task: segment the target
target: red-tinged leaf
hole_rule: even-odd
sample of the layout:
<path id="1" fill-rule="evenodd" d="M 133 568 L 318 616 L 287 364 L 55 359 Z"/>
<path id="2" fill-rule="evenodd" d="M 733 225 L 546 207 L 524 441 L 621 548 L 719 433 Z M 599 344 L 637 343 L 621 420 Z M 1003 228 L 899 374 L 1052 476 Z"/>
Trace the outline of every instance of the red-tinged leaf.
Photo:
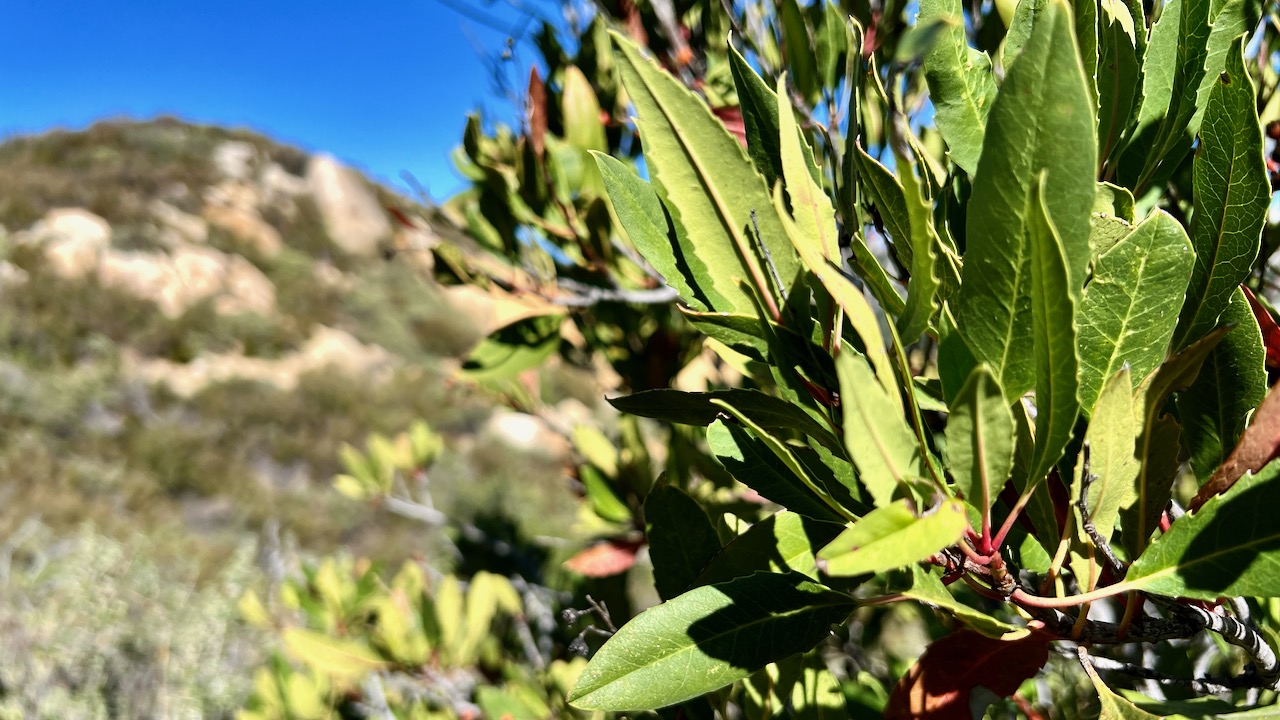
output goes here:
<path id="1" fill-rule="evenodd" d="M 624 24 L 628 34 L 634 42 L 642 47 L 648 47 L 648 38 L 643 19 L 633 0 L 620 0 L 620 13 L 625 19 Z"/>
<path id="2" fill-rule="evenodd" d="M 727 107 L 713 108 L 712 112 L 724 125 L 728 131 L 738 139 L 741 145 L 745 148 L 747 147 L 747 140 L 745 124 L 742 113 L 741 108 L 737 106 Z"/>
<path id="3" fill-rule="evenodd" d="M 406 214 L 398 208 L 388 205 L 385 208 L 395 221 L 407 229 L 418 229 L 417 224 Z"/>
<path id="4" fill-rule="evenodd" d="M 540 160 L 544 157 L 545 149 L 545 135 L 547 131 L 547 102 L 545 86 L 536 67 L 532 67 L 530 75 L 526 111 L 526 117 L 528 129 L 528 136 L 536 157 Z"/>
<path id="5" fill-rule="evenodd" d="M 1230 455 L 1203 486 L 1187 507 L 1190 512 L 1194 512 L 1213 496 L 1226 492 L 1247 472 L 1257 472 L 1270 461 L 1280 455 L 1280 393 L 1274 385 L 1255 412 L 1251 421 Z"/>
<path id="6" fill-rule="evenodd" d="M 1009 640 L 992 639 L 972 630 L 960 630 L 933 642 L 895 686 L 883 715 L 890 720 L 916 718 L 931 720 L 971 720 L 970 697 L 975 688 L 982 687 L 1001 697 L 1011 696 L 1024 681 L 1034 676 L 1048 660 L 1048 644 L 1055 638 L 1043 632 L 1033 630 L 1026 636 Z"/>
<path id="7" fill-rule="evenodd" d="M 643 542 L 613 539 L 598 543 L 576 554 L 564 563 L 565 567 L 572 571 L 588 577 L 601 578 L 619 574 L 631 568 L 634 564 L 637 553 Z"/>
<path id="8" fill-rule="evenodd" d="M 1249 302 L 1254 315 L 1260 327 L 1266 353 L 1266 365 L 1270 368 L 1280 367 L 1280 327 L 1267 309 L 1259 302 L 1254 294 L 1247 286 L 1240 286 Z"/>

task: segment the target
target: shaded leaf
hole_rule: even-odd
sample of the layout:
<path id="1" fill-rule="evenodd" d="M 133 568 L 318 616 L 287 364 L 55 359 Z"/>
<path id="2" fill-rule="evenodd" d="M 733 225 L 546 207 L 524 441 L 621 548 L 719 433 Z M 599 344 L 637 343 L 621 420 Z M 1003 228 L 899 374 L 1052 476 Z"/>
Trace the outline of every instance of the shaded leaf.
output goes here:
<path id="1" fill-rule="evenodd" d="M 1242 291 L 1237 289 L 1221 319 L 1222 324 L 1235 326 L 1210 353 L 1193 383 L 1177 397 L 1178 418 L 1183 428 L 1182 443 L 1188 452 L 1191 469 L 1199 480 L 1206 481 L 1223 462 L 1234 447 L 1246 427 L 1249 415 L 1262 402 L 1267 390 L 1265 355 L 1260 331 Z"/>
<path id="2" fill-rule="evenodd" d="M 1016 434 L 1013 416 L 997 380 L 986 365 L 980 365 L 973 371 L 950 407 L 951 411 L 946 430 L 946 449 L 948 468 L 955 481 L 957 493 L 987 517 L 996 496 L 1009 478 L 1012 470 Z"/>
<path id="3" fill-rule="evenodd" d="M 707 442 L 711 451 L 730 474 L 765 498 L 797 513 L 821 520 L 839 521 L 843 519 L 821 497 L 802 482 L 789 467 L 774 455 L 763 441 L 752 436 L 739 425 L 716 421 L 707 430 Z"/>
<path id="4" fill-rule="evenodd" d="M 645 611 L 626 624 L 598 650 L 567 697 L 571 705 L 582 709 L 621 710 L 651 709 L 677 703 L 720 688 L 751 674 L 765 665 L 811 648 L 829 634 L 832 625 L 844 621 L 855 607 L 852 598 L 830 590 L 798 574 L 758 573 L 726 583 L 696 588 L 674 599 Z"/>
<path id="5" fill-rule="evenodd" d="M 911 262 L 907 301 L 902 313 L 898 318 L 898 332 L 909 344 L 914 342 L 929 326 L 938 303 L 937 297 L 940 285 L 935 268 L 941 243 L 933 224 L 932 205 L 923 194 L 914 173 L 915 164 L 902 155 L 895 152 L 899 179 L 902 185 L 910 223 Z"/>
<path id="6" fill-rule="evenodd" d="M 1086 415 L 1090 414 L 1104 383 L 1126 364 L 1130 367 L 1130 377 L 1137 381 L 1144 379 L 1164 360 L 1177 320 L 1175 310 L 1184 294 L 1195 256 L 1181 224 L 1158 208 L 1121 240 L 1097 258 L 1092 279 L 1085 291 L 1079 310 L 1080 384 L 1080 402 Z"/>
<path id="7" fill-rule="evenodd" d="M 1105 163 L 1119 143 L 1122 135 L 1129 127 L 1133 116 L 1138 107 L 1142 67 L 1137 38 L 1137 32 L 1145 32 L 1145 27 L 1138 26 L 1123 0 L 1101 0 L 1098 6 L 1101 11 L 1099 22 L 1097 73 L 1097 87 L 1099 99 L 1098 126 L 1098 141 L 1100 160 Z M 1077 3 L 1089 5 L 1094 3 Z"/>
<path id="8" fill-rule="evenodd" d="M 1194 208 L 1190 234 L 1196 257 L 1177 332 L 1177 343 L 1185 346 L 1216 326 L 1238 285 L 1245 280 L 1259 251 L 1261 233 L 1270 197 L 1270 184 L 1265 166 L 1261 133 L 1252 81 L 1243 62 L 1243 38 L 1238 38 L 1228 54 L 1227 66 L 1210 92 L 1193 167 Z"/>
<path id="9" fill-rule="evenodd" d="M 684 392 L 667 388 L 645 391 L 607 400 L 610 404 L 621 412 L 679 424 L 702 426 L 709 426 L 723 410 L 713 402 L 717 400 L 729 402 L 744 415 L 764 428 L 785 430 L 798 432 L 817 441 L 838 452 L 843 452 L 841 444 L 832 433 L 800 408 L 788 402 L 756 390 L 736 389 L 705 392 Z"/>
<path id="10" fill-rule="evenodd" d="M 779 141 L 780 135 L 778 123 L 779 111 L 776 95 L 734 47 L 730 44 L 728 48 L 729 64 L 741 106 L 747 141 L 747 151 L 756 168 L 764 177 L 769 188 L 784 178 Z M 801 143 L 802 152 L 809 153 L 805 164 L 812 166 L 814 162 L 807 144 Z"/>
<path id="11" fill-rule="evenodd" d="M 668 600 L 682 593 L 689 588 L 707 565 L 721 550 L 721 543 L 714 527 L 700 504 L 679 488 L 664 483 L 655 486 L 646 498 L 644 508 L 647 539 L 654 569 L 654 579 L 659 598 Z"/>
<path id="12" fill-rule="evenodd" d="M 883 717 L 890 720 L 925 717 L 934 720 L 970 720 L 972 693 L 977 688 L 982 688 L 999 697 L 1011 696 L 1024 681 L 1034 676 L 1047 661 L 1051 636 L 1036 631 L 1018 639 L 1004 640 L 989 638 L 971 630 L 960 630 L 931 643 L 924 653 L 900 680 L 892 692 Z"/>
<path id="13" fill-rule="evenodd" d="M 1123 583 L 1124 588 L 1169 596 L 1211 600 L 1224 596 L 1275 597 L 1280 590 L 1280 528 L 1269 509 L 1280 505 L 1280 466 L 1272 462 L 1256 475 L 1245 475 L 1225 494 L 1212 497 L 1194 514 L 1185 515 L 1173 524 L 1169 531 L 1153 540 L 1144 553 L 1131 565 Z"/>
<path id="14" fill-rule="evenodd" d="M 1181 427 L 1171 416 L 1164 414 L 1165 403 L 1174 391 L 1188 387 L 1199 372 L 1206 357 L 1228 332 L 1228 328 L 1219 328 L 1167 360 L 1139 386 L 1136 396 L 1143 413 L 1143 431 L 1138 443 L 1137 454 L 1141 467 L 1137 485 L 1138 496 L 1131 505 L 1121 508 L 1124 545 L 1131 557 L 1137 557 L 1157 526 L 1171 493 L 1171 486 L 1180 464 L 1179 460 Z"/>
<path id="15" fill-rule="evenodd" d="M 956 319 L 974 356 L 991 366 L 1011 402 L 1036 384 L 1030 292 L 1029 198 L 1043 171 L 1048 171 L 1042 195 L 1045 209 L 1059 235 L 1067 272 L 1067 293 L 1078 298 L 1089 260 L 1090 213 L 1095 198 L 1096 128 L 1092 101 L 1077 52 L 1069 9 L 1063 0 L 1048 0 L 1025 48 L 1009 71 L 989 115 L 985 139 L 967 213 L 965 270 L 956 308 Z"/>
<path id="16" fill-rule="evenodd" d="M 1108 687 L 1098 675 L 1092 665 L 1086 658 L 1082 663 L 1098 695 L 1101 706 L 1099 720 L 1157 720 L 1168 716 L 1164 715 L 1154 715 L 1140 708 L 1127 699 L 1117 694 Z"/>
<path id="17" fill-rule="evenodd" d="M 922 561 L 958 541 L 969 526 L 963 503 L 958 500 L 948 500 L 919 518 L 904 499 L 876 509 L 857 521 L 819 552 L 820 568 L 825 575 L 846 577 L 892 570 Z"/>

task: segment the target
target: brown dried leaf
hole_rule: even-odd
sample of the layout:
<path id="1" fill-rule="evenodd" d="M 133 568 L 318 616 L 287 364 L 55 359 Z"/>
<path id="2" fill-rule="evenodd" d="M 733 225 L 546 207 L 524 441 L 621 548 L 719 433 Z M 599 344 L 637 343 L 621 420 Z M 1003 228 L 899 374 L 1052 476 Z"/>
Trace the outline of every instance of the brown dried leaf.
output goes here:
<path id="1" fill-rule="evenodd" d="M 531 68 L 526 105 L 526 117 L 528 129 L 528 136 L 535 154 L 539 161 L 543 159 L 545 152 L 545 135 L 547 131 L 547 102 L 545 86 L 536 67 Z"/>

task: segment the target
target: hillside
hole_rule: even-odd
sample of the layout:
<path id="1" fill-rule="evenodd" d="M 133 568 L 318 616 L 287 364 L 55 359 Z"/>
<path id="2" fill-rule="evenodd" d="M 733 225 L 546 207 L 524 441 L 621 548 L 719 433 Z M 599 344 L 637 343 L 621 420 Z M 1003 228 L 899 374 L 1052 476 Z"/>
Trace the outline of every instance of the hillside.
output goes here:
<path id="1" fill-rule="evenodd" d="M 105 122 L 85 130 L 11 139 L 0 146 L 0 361 L 0 538 L 32 517 L 66 531 L 87 522 L 114 537 L 143 532 L 173 555 L 216 560 L 262 529 L 279 527 L 307 552 L 325 552 L 341 547 L 376 557 L 402 557 L 405 550 L 432 552 L 431 532 L 338 497 L 330 485 L 342 443 L 360 444 L 368 432 L 400 432 L 414 419 L 422 418 L 451 440 L 432 487 L 436 501 L 450 513 L 518 514 L 517 526 L 538 534 L 566 525 L 573 512 L 562 467 L 563 443 L 539 440 L 525 452 L 501 446 L 504 423 L 491 397 L 453 379 L 460 358 L 492 327 L 495 311 L 480 292 L 438 285 L 432 271 L 442 235 L 465 242 L 439 214 L 366 179 L 325 154 L 312 156 L 252 133 L 161 119 L 149 122 Z M 579 391 L 562 409 L 577 416 L 594 411 L 592 393 Z M 566 368 L 564 387 L 583 388 L 583 372 Z"/>

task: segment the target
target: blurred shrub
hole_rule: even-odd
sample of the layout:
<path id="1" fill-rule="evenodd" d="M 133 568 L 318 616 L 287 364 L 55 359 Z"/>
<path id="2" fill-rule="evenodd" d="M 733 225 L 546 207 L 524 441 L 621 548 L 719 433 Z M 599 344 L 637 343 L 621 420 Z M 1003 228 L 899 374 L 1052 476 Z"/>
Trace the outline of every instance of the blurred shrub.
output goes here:
<path id="1" fill-rule="evenodd" d="M 216 578 L 196 586 L 192 573 L 158 566 L 150 559 L 151 547 L 140 539 L 120 544 L 87 528 L 68 538 L 59 538 L 46 527 L 32 521 L 0 548 L 0 631 L 5 639 L 5 651 L 0 657 L 0 718 L 57 718 L 230 717 L 249 692 L 249 667 L 260 660 L 261 633 L 238 620 L 234 601 L 261 577 L 252 564 L 252 546 L 242 545 Z"/>

